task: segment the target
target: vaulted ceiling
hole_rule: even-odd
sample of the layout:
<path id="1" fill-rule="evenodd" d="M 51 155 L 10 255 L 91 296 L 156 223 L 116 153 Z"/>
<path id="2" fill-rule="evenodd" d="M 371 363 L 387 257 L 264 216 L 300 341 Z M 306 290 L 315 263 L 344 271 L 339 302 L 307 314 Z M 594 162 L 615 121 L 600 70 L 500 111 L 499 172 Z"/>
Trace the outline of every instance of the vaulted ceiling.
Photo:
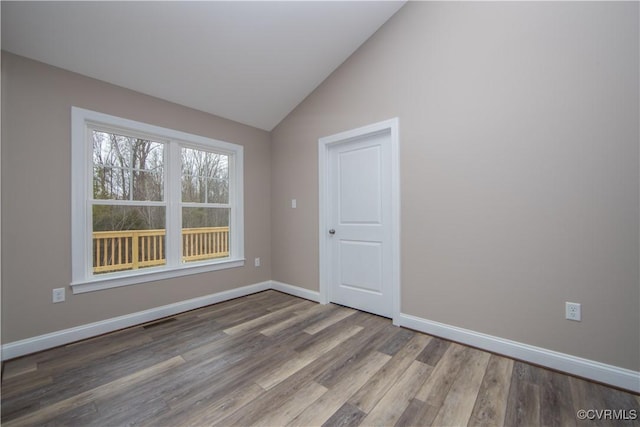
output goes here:
<path id="1" fill-rule="evenodd" d="M 273 128 L 403 5 L 404 1 L 248 2 L 12 2 L 2 1 L 2 49 L 20 55 L 147 94 L 266 130 Z"/>

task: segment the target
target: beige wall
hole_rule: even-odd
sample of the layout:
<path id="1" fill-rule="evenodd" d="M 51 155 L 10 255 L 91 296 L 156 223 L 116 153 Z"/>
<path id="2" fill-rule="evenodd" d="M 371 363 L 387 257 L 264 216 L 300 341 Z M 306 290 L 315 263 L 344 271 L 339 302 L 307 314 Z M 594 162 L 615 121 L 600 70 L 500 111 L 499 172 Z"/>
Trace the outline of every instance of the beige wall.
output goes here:
<path id="1" fill-rule="evenodd" d="M 405 6 L 272 132 L 272 279 L 318 291 L 318 211 L 317 142 L 320 137 L 397 116 L 400 120 L 401 170 L 402 312 L 412 315 L 635 370 L 640 370 L 639 212 L 639 62 L 638 3 L 429 3 L 415 2 Z M 564 320 L 564 301 L 581 302 L 583 321 L 579 323 Z M 290 198 L 298 198 L 298 209 L 289 208 Z"/>
<path id="2" fill-rule="evenodd" d="M 409 314 L 640 371 L 639 206 L 638 3 L 409 3 L 282 122 L 272 134 L 9 54 L 2 54 L 2 339 L 4 343 L 270 279 L 318 291 L 318 214 L 317 141 L 320 137 L 396 116 L 400 117 L 402 185 L 402 312 Z M 262 257 L 262 268 L 242 268 L 77 295 L 70 294 L 70 109 L 72 105 L 240 144 L 245 147 L 245 258 Z M 578 324 L 563 319 L 564 301 L 582 302 L 584 320 Z M 67 302 L 51 304 L 51 289 L 67 286 Z M 290 198 L 297 198 L 298 209 L 290 209 Z"/>
<path id="3" fill-rule="evenodd" d="M 42 334 L 271 279 L 270 243 L 270 136 L 267 132 L 71 73 L 4 52 L 2 59 L 2 342 L 6 343 Z M 248 261 L 245 267 L 77 295 L 72 295 L 68 286 L 71 280 L 70 214 L 70 120 L 71 105 L 230 142 L 244 146 L 245 170 L 245 256 L 249 261 L 260 255 L 263 267 L 256 268 Z M 51 304 L 52 288 L 67 287 L 67 302 Z"/>

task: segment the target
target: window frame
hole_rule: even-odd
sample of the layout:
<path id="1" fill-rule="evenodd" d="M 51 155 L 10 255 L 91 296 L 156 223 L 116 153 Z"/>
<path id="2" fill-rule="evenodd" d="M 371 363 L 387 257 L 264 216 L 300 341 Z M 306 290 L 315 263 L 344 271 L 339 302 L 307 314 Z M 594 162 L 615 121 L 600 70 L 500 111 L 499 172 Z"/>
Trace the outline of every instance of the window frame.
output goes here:
<path id="1" fill-rule="evenodd" d="M 74 294 L 137 284 L 200 273 L 244 266 L 244 244 L 243 147 L 240 145 L 136 121 L 72 106 L 71 117 L 71 210 L 72 280 L 70 285 Z M 164 201 L 142 201 L 143 206 L 150 203 L 156 206 L 165 206 L 166 246 L 166 265 L 95 275 L 93 271 L 92 243 L 93 229 L 91 209 L 94 204 L 92 189 L 93 171 L 93 146 L 89 142 L 89 136 L 93 129 L 111 132 L 119 132 L 129 136 L 149 138 L 165 144 L 164 157 Z M 181 179 L 181 147 L 212 151 L 229 156 L 229 204 L 230 208 L 229 229 L 230 254 L 227 258 L 181 263 L 182 200 Z M 112 204 L 127 205 L 129 201 L 114 200 Z M 95 205 L 105 203 L 101 201 Z"/>

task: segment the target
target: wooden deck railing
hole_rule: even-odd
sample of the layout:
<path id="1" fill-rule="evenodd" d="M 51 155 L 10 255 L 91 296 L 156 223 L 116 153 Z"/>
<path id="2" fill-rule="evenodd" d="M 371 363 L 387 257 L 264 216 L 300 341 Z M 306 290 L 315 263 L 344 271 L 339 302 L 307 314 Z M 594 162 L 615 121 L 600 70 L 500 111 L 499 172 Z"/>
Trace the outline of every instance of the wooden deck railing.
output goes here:
<path id="1" fill-rule="evenodd" d="M 165 229 L 157 229 L 153 230 L 134 230 L 93 232 L 93 269 L 94 273 L 112 272 L 166 264 L 164 237 L 165 239 Z M 188 228 L 182 229 L 182 261 L 187 262 L 229 256 L 229 227 L 204 227 L 202 228 Z"/>

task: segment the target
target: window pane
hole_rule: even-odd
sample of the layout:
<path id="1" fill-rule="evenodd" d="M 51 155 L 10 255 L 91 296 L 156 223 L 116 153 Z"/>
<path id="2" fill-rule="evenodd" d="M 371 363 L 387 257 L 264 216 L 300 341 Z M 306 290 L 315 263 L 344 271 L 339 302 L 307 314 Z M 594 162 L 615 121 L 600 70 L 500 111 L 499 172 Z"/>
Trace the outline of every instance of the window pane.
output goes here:
<path id="1" fill-rule="evenodd" d="M 226 208 L 196 208 L 190 207 L 182 209 L 182 258 L 183 262 L 190 262 L 218 258 L 229 257 L 229 216 L 230 210 Z"/>
<path id="2" fill-rule="evenodd" d="M 228 181 L 220 179 L 207 179 L 207 203 L 222 203 L 226 204 L 229 203 L 229 194 Z"/>
<path id="3" fill-rule="evenodd" d="M 209 153 L 208 172 L 208 176 L 210 177 L 228 180 L 229 176 L 228 165 L 228 155 Z"/>
<path id="4" fill-rule="evenodd" d="M 182 202 L 190 202 L 205 203 L 205 185 L 204 178 L 191 175 L 182 175 Z"/>
<path id="5" fill-rule="evenodd" d="M 159 201 L 163 200 L 164 160 L 164 144 L 140 138 L 93 130 L 93 162 L 94 166 L 93 187 L 94 199 L 129 200 L 146 200 Z"/>
<path id="6" fill-rule="evenodd" d="M 163 172 L 162 168 L 158 168 L 152 171 L 133 171 L 133 200 L 154 201 L 163 201 Z"/>
<path id="7" fill-rule="evenodd" d="M 108 167 L 101 166 L 94 167 L 93 182 L 93 195 L 94 199 L 129 200 L 130 200 L 130 191 L 131 173 L 130 169 L 126 169 L 117 167 Z"/>
<path id="8" fill-rule="evenodd" d="M 123 167 L 129 168 L 131 165 L 131 161 L 130 138 L 110 133 L 93 130 L 93 157 L 95 165 L 99 165 Z"/>
<path id="9" fill-rule="evenodd" d="M 187 202 L 214 203 L 228 203 L 229 157 L 228 155 L 187 148 L 182 148 L 182 201 Z"/>
<path id="10" fill-rule="evenodd" d="M 165 208 L 153 206 L 127 206 L 93 205 L 93 236 L 92 240 L 93 262 L 93 272 L 95 274 L 138 269 L 166 264 L 165 245 Z"/>
<path id="11" fill-rule="evenodd" d="M 148 170 L 154 170 L 162 167 L 164 162 L 163 153 L 164 144 L 156 142 L 140 139 L 135 139 L 131 138 L 133 162 L 133 168 Z"/>

